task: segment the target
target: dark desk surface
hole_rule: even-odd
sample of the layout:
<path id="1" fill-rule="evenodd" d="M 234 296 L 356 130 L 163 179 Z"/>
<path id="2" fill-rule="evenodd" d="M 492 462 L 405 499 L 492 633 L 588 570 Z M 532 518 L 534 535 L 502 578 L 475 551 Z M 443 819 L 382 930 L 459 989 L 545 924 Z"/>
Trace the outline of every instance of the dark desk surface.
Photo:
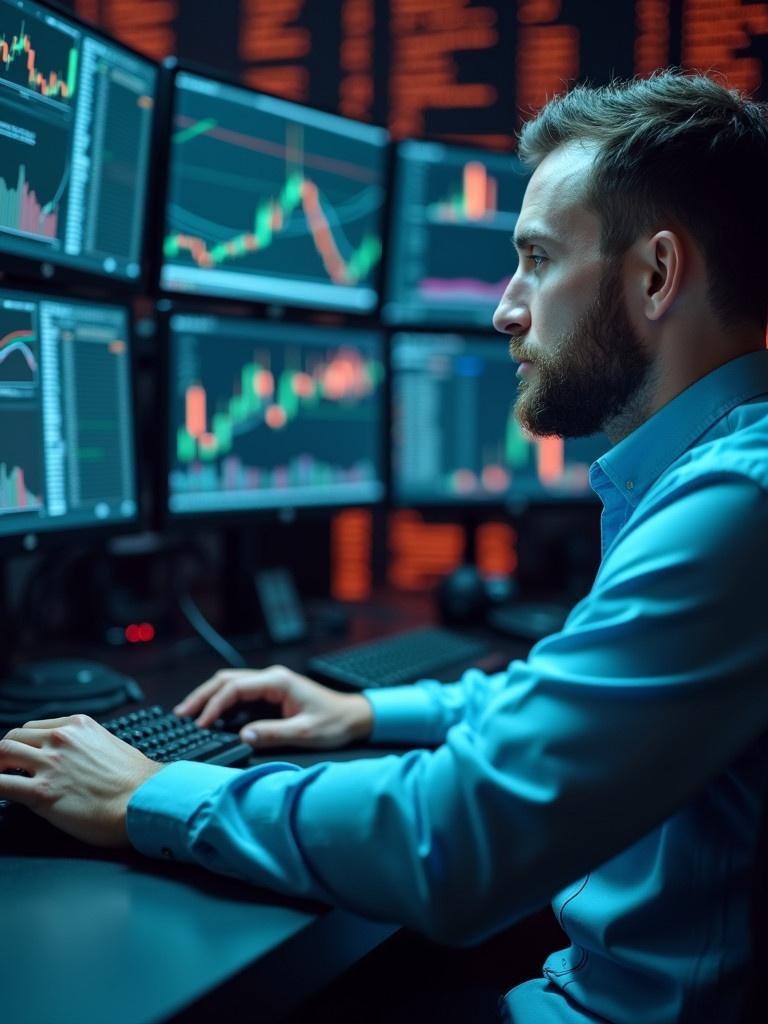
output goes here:
<path id="1" fill-rule="evenodd" d="M 14 1024 L 137 1024 L 167 1020 L 202 998 L 235 982 L 249 990 L 254 1020 L 277 1020 L 308 995 L 323 987 L 394 932 L 395 927 L 371 922 L 342 910 L 287 899 L 187 866 L 157 864 L 132 853 L 106 854 L 60 837 L 44 825 L 30 828 L 23 838 L 0 856 L 0 988 L 3 1019 Z"/>
<path id="2" fill-rule="evenodd" d="M 210 1019 L 199 1012 L 209 998 L 211 1015 L 237 985 L 247 992 L 250 1020 L 276 1020 L 331 981 L 395 931 L 395 926 L 371 922 L 342 910 L 284 899 L 193 867 L 152 862 L 130 851 L 115 853 L 93 850 L 63 836 L 43 823 L 34 823 L 13 836 L 0 834 L 0 988 L 3 1019 L 14 1024 L 142 1024 L 161 1021 Z M 150 701 L 169 706 L 222 665 L 208 653 L 181 660 L 175 653 L 154 649 L 104 659 L 135 675 Z M 355 616 L 351 634 L 311 648 L 337 646 L 429 621 L 423 602 L 368 606 Z M 299 668 L 308 651 L 302 648 L 254 652 L 248 659 L 254 664 L 268 664 L 278 660 Z M 286 755 L 299 763 L 374 754 L 369 748 L 358 752 Z"/>

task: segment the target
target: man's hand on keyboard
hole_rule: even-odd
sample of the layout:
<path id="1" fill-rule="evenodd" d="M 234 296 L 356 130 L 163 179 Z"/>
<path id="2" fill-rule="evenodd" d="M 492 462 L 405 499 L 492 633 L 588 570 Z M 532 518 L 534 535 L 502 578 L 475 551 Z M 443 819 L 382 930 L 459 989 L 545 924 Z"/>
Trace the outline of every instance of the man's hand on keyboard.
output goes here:
<path id="1" fill-rule="evenodd" d="M 282 666 L 273 666 L 263 670 L 238 669 L 221 671 L 189 694 L 174 710 L 178 715 L 196 715 L 199 726 L 209 726 L 226 711 L 240 703 L 261 699 L 281 707 L 282 719 L 254 720 L 240 730 L 241 738 L 259 749 L 286 745 L 316 749 L 332 749 L 369 737 L 372 728 L 373 718 L 371 705 L 363 695 L 338 693 Z"/>
<path id="2" fill-rule="evenodd" d="M 83 841 L 102 847 L 127 846 L 126 817 L 127 805 L 135 789 L 163 767 L 110 733 L 86 715 L 75 715 L 70 717 L 30 722 L 20 728 L 11 730 L 0 742 L 0 798 L 10 799 L 27 806 L 57 827 Z M 22 769 L 27 776 L 2 774 L 10 769 Z"/>

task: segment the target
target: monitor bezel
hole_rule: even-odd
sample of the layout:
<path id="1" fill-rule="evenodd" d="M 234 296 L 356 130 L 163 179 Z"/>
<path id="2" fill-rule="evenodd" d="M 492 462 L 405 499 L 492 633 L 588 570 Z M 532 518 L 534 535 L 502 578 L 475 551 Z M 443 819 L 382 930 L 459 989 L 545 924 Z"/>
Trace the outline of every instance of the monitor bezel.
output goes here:
<path id="1" fill-rule="evenodd" d="M 290 317 L 265 317 L 253 314 L 250 309 L 243 310 L 240 316 L 227 304 L 184 302 L 161 299 L 156 303 L 156 322 L 159 419 L 162 425 L 162 449 L 155 462 L 153 525 L 158 529 L 189 532 L 237 528 L 251 523 L 266 522 L 292 523 L 305 519 L 330 518 L 341 510 L 351 508 L 378 509 L 389 505 L 390 465 L 388 446 L 391 412 L 389 341 L 386 331 L 378 324 L 350 321 L 336 313 L 317 311 L 317 319 Z M 378 336 L 385 372 L 381 401 L 382 407 L 377 439 L 378 448 L 377 459 L 382 490 L 381 496 L 367 501 L 287 504 L 283 506 L 263 505 L 227 510 L 210 510 L 181 513 L 170 510 L 171 430 L 173 426 L 173 402 L 171 371 L 171 318 L 178 313 L 241 321 L 251 320 L 276 326 L 302 326 L 312 329 L 330 329 L 337 327 L 354 334 L 373 334 Z"/>
<path id="2" fill-rule="evenodd" d="M 154 244 L 155 222 L 149 218 L 153 203 L 154 182 L 159 164 L 158 133 L 158 98 L 160 83 L 160 64 L 113 37 L 107 32 L 78 16 L 57 0 L 30 0 L 40 7 L 65 20 L 71 22 L 80 29 L 133 56 L 155 70 L 154 101 L 150 131 L 150 148 L 145 173 L 147 177 L 147 191 L 145 197 L 140 250 L 138 256 L 140 272 L 136 278 L 128 278 L 99 271 L 10 253 L 0 252 L 0 287 L 22 288 L 28 282 L 54 288 L 66 286 L 83 287 L 108 287 L 126 296 L 151 286 L 149 267 Z"/>
<path id="3" fill-rule="evenodd" d="M 408 330 L 422 330 L 435 332 L 472 333 L 482 333 L 483 327 L 476 321 L 434 319 L 433 315 L 423 320 L 394 319 L 387 315 L 386 308 L 391 301 L 392 277 L 393 264 L 397 257 L 395 240 L 396 236 L 395 219 L 398 213 L 397 192 L 402 183 L 403 149 L 410 144 L 438 145 L 454 152 L 474 153 L 515 160 L 518 164 L 522 163 L 513 147 L 508 151 L 441 138 L 437 136 L 423 137 L 408 137 L 393 142 L 389 180 L 387 235 L 387 243 L 382 263 L 383 277 L 379 308 L 380 322 L 393 331 Z M 510 243 L 510 263 L 516 264 L 514 249 Z M 516 270 L 513 265 L 508 275 L 510 280 Z M 509 138 L 514 144 L 514 135 Z"/>
<path id="4" fill-rule="evenodd" d="M 169 301 L 182 303 L 211 302 L 237 307 L 248 306 L 251 310 L 291 315 L 316 312 L 354 318 L 356 323 L 371 320 L 380 323 L 387 251 L 388 205 L 392 180 L 392 138 L 386 125 L 376 121 L 360 121 L 319 105 L 295 101 L 275 93 L 244 85 L 237 77 L 190 60 L 169 57 L 161 66 L 163 82 L 162 131 L 165 158 L 157 185 L 157 200 L 154 210 L 155 239 L 151 260 L 151 284 L 156 294 Z M 379 225 L 383 256 L 375 269 L 372 284 L 377 299 L 369 310 L 357 310 L 329 305 L 291 302 L 248 295 L 225 295 L 214 292 L 192 292 L 170 289 L 162 283 L 163 245 L 167 223 L 167 210 L 169 198 L 171 157 L 171 138 L 177 90 L 176 81 L 179 74 L 188 74 L 256 96 L 262 96 L 308 110 L 331 115 L 338 119 L 384 131 L 388 137 L 382 147 L 382 187 L 384 194 Z"/>
<path id="5" fill-rule="evenodd" d="M 422 325 L 418 327 L 387 327 L 389 364 L 388 370 L 389 402 L 388 488 L 389 508 L 396 511 L 409 509 L 423 513 L 438 522 L 460 517 L 469 522 L 494 515 L 510 518 L 517 517 L 527 509 L 539 506 L 588 507 L 599 503 L 596 495 L 591 489 L 581 494 L 515 494 L 514 485 L 503 496 L 490 495 L 476 498 L 458 496 L 453 501 L 442 495 L 414 500 L 407 500 L 398 493 L 394 439 L 395 418 L 394 413 L 395 378 L 393 355 L 397 335 L 421 335 L 427 338 L 454 336 L 472 344 L 497 340 L 502 347 L 506 344 L 504 337 L 497 332 L 491 331 L 427 328 Z"/>
<path id="6" fill-rule="evenodd" d="M 0 533 L 0 554 L 10 556 L 35 553 L 78 541 L 105 540 L 111 537 L 142 532 L 145 524 L 145 511 L 141 486 L 142 480 L 140 469 L 140 436 L 136 336 L 133 312 L 129 300 L 96 298 L 78 291 L 62 293 L 59 289 L 12 287 L 0 281 L 0 293 L 11 292 L 36 301 L 56 300 L 78 304 L 116 308 L 125 311 L 128 328 L 130 408 L 132 420 L 130 433 L 133 446 L 132 480 L 136 504 L 136 513 L 131 519 L 114 519 L 110 521 L 68 525 L 61 523 L 39 530 L 27 530 L 11 533 Z"/>

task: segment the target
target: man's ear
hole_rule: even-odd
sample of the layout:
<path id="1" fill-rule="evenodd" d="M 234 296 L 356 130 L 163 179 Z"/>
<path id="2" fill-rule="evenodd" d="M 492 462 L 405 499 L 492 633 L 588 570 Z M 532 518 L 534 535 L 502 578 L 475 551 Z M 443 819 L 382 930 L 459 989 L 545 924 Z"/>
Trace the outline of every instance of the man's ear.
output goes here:
<path id="1" fill-rule="evenodd" d="M 642 305 L 644 314 L 648 320 L 657 321 L 667 314 L 681 290 L 685 263 L 685 250 L 682 238 L 678 233 L 668 230 L 663 230 L 656 233 L 642 245 L 640 255 L 643 272 L 643 288 Z"/>

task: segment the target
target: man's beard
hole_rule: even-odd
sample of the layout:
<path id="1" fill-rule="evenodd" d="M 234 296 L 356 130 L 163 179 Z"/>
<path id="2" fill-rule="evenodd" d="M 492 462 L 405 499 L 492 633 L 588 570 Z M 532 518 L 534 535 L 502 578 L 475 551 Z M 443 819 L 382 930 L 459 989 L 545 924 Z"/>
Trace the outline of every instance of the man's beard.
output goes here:
<path id="1" fill-rule="evenodd" d="M 648 378 L 652 360 L 629 321 L 624 302 L 620 270 L 612 265 L 603 277 L 594 301 L 569 332 L 562 336 L 554 351 L 547 353 L 532 352 L 535 379 L 521 381 L 514 411 L 523 427 L 532 434 L 542 436 L 580 437 L 597 433 L 613 420 L 621 418 Z M 525 345 L 518 347 L 512 342 L 516 359 L 526 360 Z"/>

